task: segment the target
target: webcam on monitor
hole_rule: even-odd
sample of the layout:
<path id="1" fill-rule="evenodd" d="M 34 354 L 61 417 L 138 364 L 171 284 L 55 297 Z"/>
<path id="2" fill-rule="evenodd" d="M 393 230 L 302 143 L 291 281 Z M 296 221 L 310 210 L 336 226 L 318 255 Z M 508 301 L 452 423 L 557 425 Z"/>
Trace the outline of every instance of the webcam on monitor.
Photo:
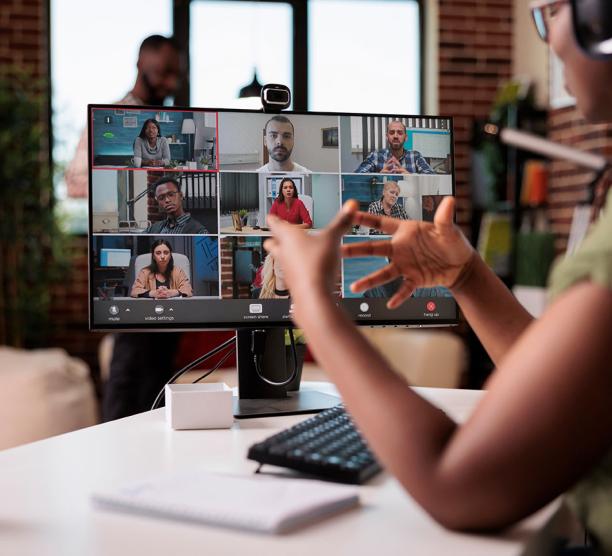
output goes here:
<path id="1" fill-rule="evenodd" d="M 291 105 L 291 94 L 290 90 L 286 85 L 278 84 L 267 84 L 263 86 L 261 93 L 261 100 L 264 111 L 269 112 L 278 111 L 286 109 Z"/>

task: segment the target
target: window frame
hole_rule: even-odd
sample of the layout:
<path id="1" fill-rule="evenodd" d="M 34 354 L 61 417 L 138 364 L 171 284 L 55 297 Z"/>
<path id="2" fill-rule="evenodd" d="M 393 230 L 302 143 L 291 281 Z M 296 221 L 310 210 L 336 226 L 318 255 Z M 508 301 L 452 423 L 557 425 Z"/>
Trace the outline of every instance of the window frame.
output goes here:
<path id="1" fill-rule="evenodd" d="M 293 88 L 292 93 L 294 110 L 308 111 L 309 107 L 308 88 L 309 69 L 308 64 L 308 8 L 309 0 L 258 0 L 261 2 L 289 4 L 293 9 Z M 177 106 L 190 106 L 190 3 L 202 0 L 173 0 L 173 32 L 175 39 L 184 53 L 187 76 L 175 98 Z M 425 0 L 405 0 L 416 2 L 419 10 L 419 44 L 420 56 L 418 61 L 419 87 L 419 104 L 418 111 L 422 113 L 424 105 L 425 74 L 423 61 L 425 57 L 425 33 L 426 25 Z M 241 2 L 249 0 L 224 0 L 231 2 Z"/>

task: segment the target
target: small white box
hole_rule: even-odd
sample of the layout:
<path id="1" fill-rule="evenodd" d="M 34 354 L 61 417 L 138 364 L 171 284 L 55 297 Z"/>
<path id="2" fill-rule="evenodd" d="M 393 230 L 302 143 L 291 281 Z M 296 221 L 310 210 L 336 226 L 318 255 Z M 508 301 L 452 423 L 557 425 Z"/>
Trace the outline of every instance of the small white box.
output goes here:
<path id="1" fill-rule="evenodd" d="M 165 386 L 166 416 L 166 421 L 174 429 L 206 429 L 231 428 L 233 421 L 232 390 L 224 383 L 211 383 L 201 384 L 171 384 Z"/>

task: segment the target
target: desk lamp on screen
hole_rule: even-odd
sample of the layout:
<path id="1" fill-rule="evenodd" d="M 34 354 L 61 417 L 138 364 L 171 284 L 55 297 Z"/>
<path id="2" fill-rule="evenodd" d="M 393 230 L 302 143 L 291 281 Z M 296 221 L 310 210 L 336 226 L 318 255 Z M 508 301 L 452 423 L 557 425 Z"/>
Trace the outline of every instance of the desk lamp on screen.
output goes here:
<path id="1" fill-rule="evenodd" d="M 107 148 L 104 123 L 110 115 L 117 129 L 112 140 L 116 149 L 129 149 L 144 121 L 155 116 L 157 108 L 138 106 L 89 105 L 88 114 L 90 145 L 90 199 L 104 191 L 116 197 L 118 230 L 96 228 L 99 219 L 90 201 L 90 329 L 110 331 L 158 331 L 236 329 L 235 338 L 212 351 L 236 349 L 238 369 L 238 397 L 235 403 L 235 417 L 244 417 L 320 411 L 338 403 L 338 398 L 308 389 L 300 390 L 300 383 L 291 317 L 291 302 L 281 269 L 262 246 L 268 236 L 267 217 L 271 212 L 314 233 L 328 224 L 347 199 L 357 199 L 361 209 L 405 219 L 429 219 L 432 204 L 455 192 L 452 119 L 414 115 L 279 112 L 289 98 L 275 90 L 266 95 L 268 112 L 191 107 L 165 109 L 169 119 L 158 122 L 164 138 L 180 133 L 185 117 L 194 121 L 193 143 L 216 145 L 212 164 L 178 167 L 158 161 L 154 149 L 143 153 L 143 167 L 96 165 L 96 156 Z M 343 260 L 332 294 L 356 324 L 366 326 L 445 326 L 457 324 L 457 305 L 447 288 L 420 289 L 398 309 L 390 311 L 385 304 L 400 285 L 393 282 L 357 295 L 348 287 L 356 278 L 379 267 L 384 260 L 367 258 Z M 94 286 L 108 270 L 102 261 L 118 256 L 129 265 L 114 267 L 112 279 L 123 282 L 125 295 L 99 296 Z M 355 226 L 342 238 L 344 243 L 379 240 L 385 237 Z M 173 178 L 160 188 L 161 176 Z M 143 222 L 140 228 L 122 222 Z"/>

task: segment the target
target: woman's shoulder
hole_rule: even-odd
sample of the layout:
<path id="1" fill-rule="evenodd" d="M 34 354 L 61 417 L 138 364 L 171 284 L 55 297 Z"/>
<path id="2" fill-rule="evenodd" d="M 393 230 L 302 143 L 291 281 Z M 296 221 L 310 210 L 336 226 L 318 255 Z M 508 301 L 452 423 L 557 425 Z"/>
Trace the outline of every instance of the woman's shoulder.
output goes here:
<path id="1" fill-rule="evenodd" d="M 186 274 L 182 267 L 179 266 L 175 264 L 175 266 L 173 268 L 172 273 L 174 277 L 186 277 Z"/>
<path id="2" fill-rule="evenodd" d="M 589 280 L 612 290 L 612 188 L 607 194 L 607 201 L 599 219 L 595 222 L 586 238 L 574 254 L 563 258 L 556 263 L 550 278 L 550 293 L 553 298 L 577 282 L 585 280 Z"/>

